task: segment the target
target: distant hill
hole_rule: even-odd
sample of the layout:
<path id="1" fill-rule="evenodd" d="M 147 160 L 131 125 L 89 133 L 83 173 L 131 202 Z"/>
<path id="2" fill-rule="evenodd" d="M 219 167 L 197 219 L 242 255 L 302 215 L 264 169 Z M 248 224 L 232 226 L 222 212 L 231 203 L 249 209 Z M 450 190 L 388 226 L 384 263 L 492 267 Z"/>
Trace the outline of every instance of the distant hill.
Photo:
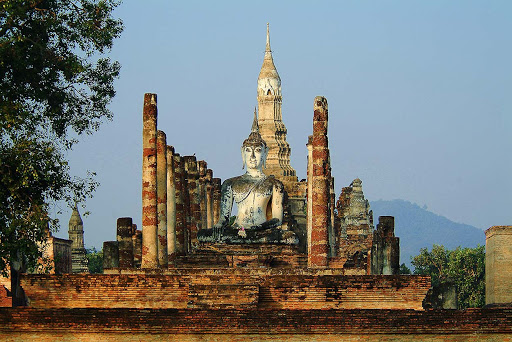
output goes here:
<path id="1" fill-rule="evenodd" d="M 458 246 L 467 247 L 474 247 L 485 244 L 485 236 L 484 231 L 473 226 L 454 222 L 444 217 L 431 212 L 413 203 L 400 199 L 388 201 L 384 200 L 373 201 L 369 203 L 373 212 L 375 228 L 377 224 L 379 216 L 395 216 L 395 235 L 400 238 L 400 263 L 406 263 L 410 268 L 410 260 L 411 256 L 419 255 L 419 249 L 427 246 L 430 250 L 433 244 L 439 244 L 444 245 L 447 249 L 452 249 Z"/>

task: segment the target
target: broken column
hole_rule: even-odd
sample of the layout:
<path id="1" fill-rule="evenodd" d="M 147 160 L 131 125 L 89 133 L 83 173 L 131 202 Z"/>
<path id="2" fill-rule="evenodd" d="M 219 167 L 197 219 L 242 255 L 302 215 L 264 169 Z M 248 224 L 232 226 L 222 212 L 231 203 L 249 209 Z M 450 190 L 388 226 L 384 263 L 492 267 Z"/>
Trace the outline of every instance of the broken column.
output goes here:
<path id="1" fill-rule="evenodd" d="M 485 267 L 486 295 L 485 294 L 486 305 L 501 306 L 512 306 L 512 226 L 493 226 L 485 231 L 486 241 Z"/>
<path id="2" fill-rule="evenodd" d="M 132 237 L 133 248 L 134 260 L 134 266 L 135 268 L 139 268 L 141 267 L 142 257 L 142 232 L 141 230 L 137 230 L 137 225 L 133 223 L 132 227 L 134 234 Z"/>
<path id="3" fill-rule="evenodd" d="M 170 146 L 167 146 L 166 154 L 167 166 L 167 235 L 167 253 L 168 263 L 174 262 L 176 254 L 176 190 L 175 181 L 174 158 L 174 147 Z"/>
<path id="4" fill-rule="evenodd" d="M 117 238 L 118 248 L 119 268 L 133 268 L 134 261 L 133 238 L 134 233 L 135 233 L 133 229 L 132 218 L 128 217 L 123 218 L 117 218 Z"/>
<path id="5" fill-rule="evenodd" d="M 213 186 L 212 182 L 213 176 L 213 172 L 211 169 L 207 169 L 206 182 L 206 195 L 207 217 L 207 224 L 205 228 L 212 228 L 214 224 L 213 203 Z"/>
<path id="6" fill-rule="evenodd" d="M 323 97 L 317 96 L 314 101 L 313 135 L 312 142 L 312 168 L 311 183 L 312 217 L 311 238 L 308 242 L 308 248 L 311 252 L 308 256 L 308 267 L 313 268 L 326 268 L 328 265 L 328 227 L 330 223 L 329 215 L 330 211 L 329 205 L 330 189 L 330 172 L 328 142 L 327 134 L 328 116 L 328 107 L 327 100 Z"/>
<path id="7" fill-rule="evenodd" d="M 103 269 L 106 270 L 104 269 L 118 268 L 119 266 L 119 257 L 118 242 L 116 241 L 105 241 L 103 244 Z"/>
<path id="8" fill-rule="evenodd" d="M 143 118 L 143 151 L 142 174 L 142 240 L 143 244 L 142 249 L 142 257 L 141 268 L 158 268 L 158 257 L 157 212 L 157 117 L 157 94 L 146 93 L 144 97 Z"/>
<path id="9" fill-rule="evenodd" d="M 158 257 L 158 267 L 167 268 L 167 191 L 167 171 L 166 134 L 162 131 L 158 130 L 157 135 L 157 219 L 158 229 L 157 227 L 158 241 L 157 251 Z"/>
<path id="10" fill-rule="evenodd" d="M 371 248 L 371 274 L 376 275 L 399 275 L 399 238 L 394 235 L 394 216 L 379 216 L 379 222 L 376 229 L 373 234 L 373 244 Z"/>
<path id="11" fill-rule="evenodd" d="M 212 180 L 213 192 L 213 222 L 214 224 L 218 222 L 220 217 L 220 210 L 221 188 L 221 179 L 219 178 L 213 178 Z"/>
<path id="12" fill-rule="evenodd" d="M 183 255 L 186 253 L 185 244 L 186 217 L 185 202 L 185 186 L 183 163 L 184 165 L 183 157 L 176 153 L 173 157 L 174 172 L 175 186 L 175 194 L 176 222 L 176 251 L 177 255 Z"/>

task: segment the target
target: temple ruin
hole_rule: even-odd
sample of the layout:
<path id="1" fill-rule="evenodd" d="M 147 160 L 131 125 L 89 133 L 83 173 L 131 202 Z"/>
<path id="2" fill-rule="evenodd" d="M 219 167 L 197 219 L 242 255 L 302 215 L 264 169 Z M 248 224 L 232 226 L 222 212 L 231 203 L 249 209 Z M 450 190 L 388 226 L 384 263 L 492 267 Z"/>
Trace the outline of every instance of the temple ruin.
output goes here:
<path id="1" fill-rule="evenodd" d="M 312 102 L 312 133 L 307 140 L 307 181 L 299 181 L 292 166 L 281 109 L 281 80 L 273 61 L 267 24 L 266 51 L 257 84 L 258 111 L 255 115 L 248 138 L 241 144 L 246 173 L 221 181 L 201 158 L 181 155 L 171 144 L 173 140 L 158 125 L 157 94 L 145 93 L 142 108 L 142 225 L 140 230 L 129 216 L 117 219 L 116 240 L 103 242 L 104 274 L 24 274 L 20 281 L 24 301 L 30 307 L 21 309 L 0 309 L 0 338 L 14 340 L 37 338 L 73 340 L 80 336 L 80 340 L 174 340 L 178 341 L 219 340 L 259 341 L 264 340 L 303 341 L 346 340 L 461 341 L 512 340 L 510 248 L 512 226 L 495 226 L 486 231 L 487 308 L 466 310 L 425 309 L 424 301 L 431 286 L 430 276 L 399 275 L 399 239 L 394 232 L 394 217 L 379 216 L 376 229 L 368 201 L 364 197 L 361 180 L 357 178 L 336 197 L 328 135 L 328 99 L 317 95 Z M 70 221 L 70 236 L 77 251 L 83 249 L 83 231 L 77 210 Z M 230 215 L 234 200 L 240 207 L 236 218 Z M 84 265 L 77 261 L 73 273 Z"/>

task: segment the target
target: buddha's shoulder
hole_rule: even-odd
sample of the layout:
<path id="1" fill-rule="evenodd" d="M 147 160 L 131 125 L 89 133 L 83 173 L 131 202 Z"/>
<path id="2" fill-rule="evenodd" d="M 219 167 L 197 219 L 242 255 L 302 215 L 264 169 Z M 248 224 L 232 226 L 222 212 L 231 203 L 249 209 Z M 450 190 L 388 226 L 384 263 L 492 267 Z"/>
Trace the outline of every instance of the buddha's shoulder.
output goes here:
<path id="1" fill-rule="evenodd" d="M 232 186 L 233 184 L 237 184 L 242 182 L 243 179 L 242 176 L 237 176 L 235 177 L 230 178 L 226 179 L 223 183 L 223 186 Z"/>
<path id="2" fill-rule="evenodd" d="M 273 175 L 268 175 L 265 181 L 265 182 L 271 184 L 275 187 L 279 189 L 283 189 L 284 187 L 283 183 L 279 180 Z"/>

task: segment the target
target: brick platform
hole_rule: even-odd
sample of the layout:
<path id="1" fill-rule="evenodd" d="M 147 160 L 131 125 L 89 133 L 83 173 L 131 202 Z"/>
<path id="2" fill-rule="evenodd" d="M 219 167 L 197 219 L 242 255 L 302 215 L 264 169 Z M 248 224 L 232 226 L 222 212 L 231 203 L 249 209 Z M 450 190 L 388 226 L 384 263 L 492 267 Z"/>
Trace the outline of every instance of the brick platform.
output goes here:
<path id="1" fill-rule="evenodd" d="M 418 276 L 345 276 L 320 272 L 300 273 L 283 270 L 255 269 L 218 269 L 209 271 L 202 269 L 178 269 L 161 274 L 43 275 L 23 275 L 21 282 L 30 306 L 36 308 L 165 308 L 171 309 L 198 308 L 273 308 L 302 310 L 319 309 L 422 309 L 422 302 L 430 286 L 430 278 Z"/>
<path id="2" fill-rule="evenodd" d="M 320 341 L 512 341 L 512 309 L 429 310 L 425 311 L 403 310 L 279 310 L 271 309 L 223 310 L 171 309 L 160 310 L 154 309 L 141 310 L 133 309 L 46 309 L 24 308 L 10 309 L 0 308 L 0 340 L 5 341 L 53 340 L 66 341 L 132 341 L 136 340 L 153 341 L 161 340 L 178 341 Z"/>

